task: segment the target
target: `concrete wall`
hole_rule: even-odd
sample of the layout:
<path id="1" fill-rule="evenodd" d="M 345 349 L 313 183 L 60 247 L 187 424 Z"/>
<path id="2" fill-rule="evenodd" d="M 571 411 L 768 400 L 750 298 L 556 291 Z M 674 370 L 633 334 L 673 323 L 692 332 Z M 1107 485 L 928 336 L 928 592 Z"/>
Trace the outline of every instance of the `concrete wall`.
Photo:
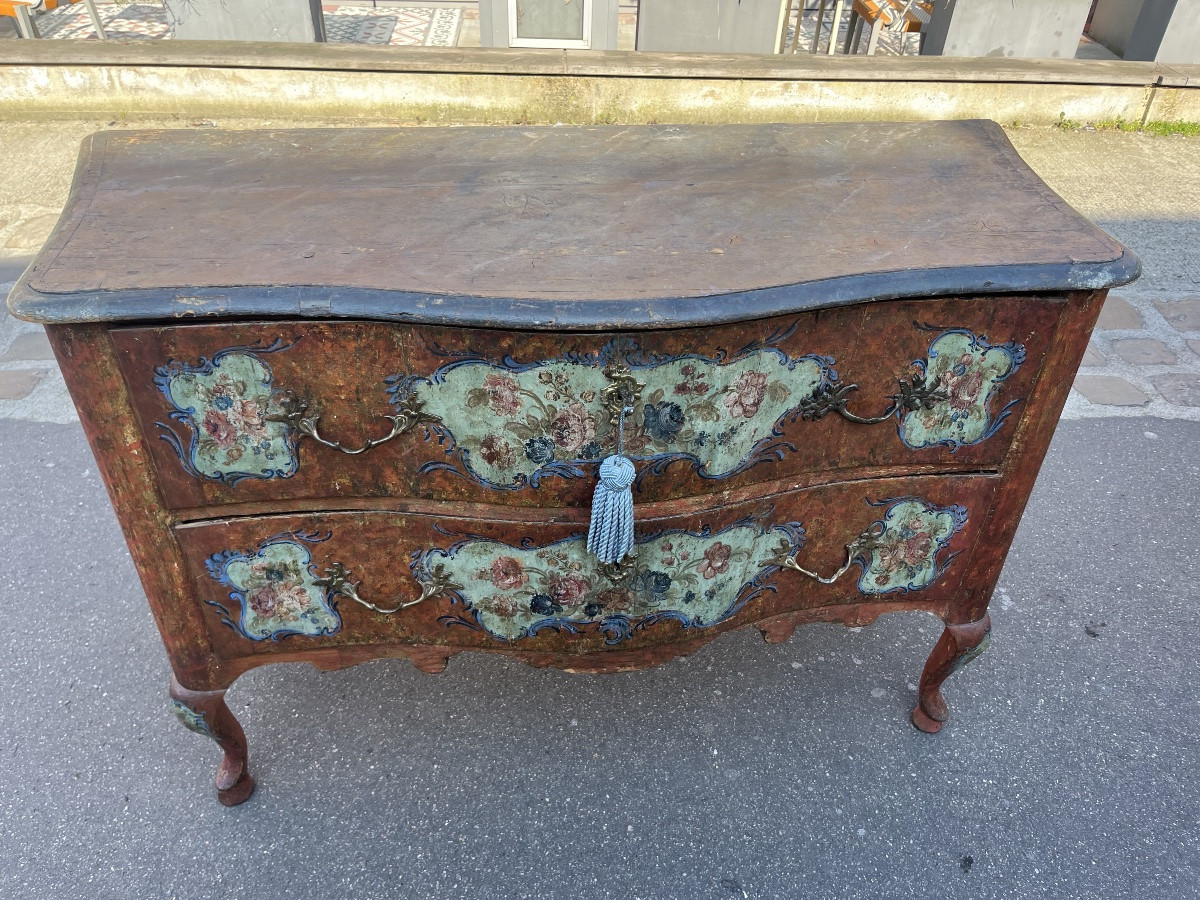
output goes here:
<path id="1" fill-rule="evenodd" d="M 1147 2 L 1139 17 L 1124 54 L 1126 59 L 1139 60 L 1155 60 L 1166 63 L 1200 63 L 1200 0 L 1159 0 L 1159 2 Z"/>
<path id="2" fill-rule="evenodd" d="M 271 41 L 308 43 L 325 40 L 320 0 L 175 0 L 165 0 L 167 16 L 173 27 L 175 40 Z"/>
<path id="3" fill-rule="evenodd" d="M 1176 9 L 1176 0 L 1159 0 L 1144 3 L 1136 19 L 1122 57 L 1133 60 L 1154 60 L 1159 52 L 1160 46 L 1171 25 Z"/>
<path id="4" fill-rule="evenodd" d="M 1146 0 L 1097 0 L 1089 31 L 1091 37 L 1119 56 L 1124 56 L 1126 47 L 1136 25 L 1143 8 L 1146 4 Z"/>
<path id="5" fill-rule="evenodd" d="M 1155 61 L 1170 64 L 1200 64 L 1200 0 L 1098 0 L 1090 31 L 1092 37 L 1126 60 Z"/>
<path id="6" fill-rule="evenodd" d="M 1078 122 L 1162 120 L 1200 122 L 1200 67 L 1167 67 L 1156 63 L 821 55 L 721 56 L 631 52 L 476 50 L 339 45 L 231 44 L 220 42 L 156 42 L 10 41 L 0 65 L 0 120 L 178 118 L 182 123 L 252 118 L 389 124 L 640 123 L 798 122 L 990 118 L 1004 123 L 1053 124 L 1062 117 Z"/>
<path id="7" fill-rule="evenodd" d="M 1074 58 L 1092 0 L 934 0 L 934 10 L 922 50 L 922 54 L 962 57 Z"/>

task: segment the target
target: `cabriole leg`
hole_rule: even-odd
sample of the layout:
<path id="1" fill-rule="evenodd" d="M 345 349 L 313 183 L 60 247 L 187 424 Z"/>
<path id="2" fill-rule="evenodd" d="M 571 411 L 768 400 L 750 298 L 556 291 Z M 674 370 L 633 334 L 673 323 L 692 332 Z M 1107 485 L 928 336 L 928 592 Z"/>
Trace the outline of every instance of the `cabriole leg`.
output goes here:
<path id="1" fill-rule="evenodd" d="M 225 691 L 193 691 L 181 686 L 172 674 L 170 689 L 172 711 L 183 725 L 192 731 L 212 738 L 225 753 L 214 780 L 219 800 L 224 806 L 233 806 L 244 802 L 252 794 L 255 783 L 248 770 L 247 745 L 243 729 L 224 701 Z"/>
<path id="2" fill-rule="evenodd" d="M 949 715 L 947 706 L 941 692 L 941 686 L 950 675 L 977 657 L 988 647 L 990 628 L 990 617 L 985 615 L 983 619 L 973 623 L 962 625 L 947 625 L 941 637 L 927 660 L 919 684 L 919 701 L 912 713 L 912 722 L 918 729 L 930 733 L 938 732 Z"/>

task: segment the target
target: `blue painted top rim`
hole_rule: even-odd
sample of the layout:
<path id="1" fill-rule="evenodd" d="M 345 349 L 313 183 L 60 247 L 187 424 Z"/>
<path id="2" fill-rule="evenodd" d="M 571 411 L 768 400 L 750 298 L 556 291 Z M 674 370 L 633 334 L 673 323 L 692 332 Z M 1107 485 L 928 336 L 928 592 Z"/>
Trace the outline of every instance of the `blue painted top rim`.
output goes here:
<path id="1" fill-rule="evenodd" d="M 873 273 L 709 296 L 585 302 L 438 294 L 321 286 L 252 286 L 80 292 L 61 294 L 42 293 L 29 286 L 30 270 L 18 281 L 8 299 L 9 310 L 18 318 L 45 324 L 166 320 L 180 321 L 256 317 L 329 319 L 340 318 L 440 325 L 570 331 L 641 330 L 721 324 L 881 300 L 1101 290 L 1133 282 L 1141 272 L 1141 262 L 1127 248 L 1119 257 L 1107 262 L 944 268 Z"/>

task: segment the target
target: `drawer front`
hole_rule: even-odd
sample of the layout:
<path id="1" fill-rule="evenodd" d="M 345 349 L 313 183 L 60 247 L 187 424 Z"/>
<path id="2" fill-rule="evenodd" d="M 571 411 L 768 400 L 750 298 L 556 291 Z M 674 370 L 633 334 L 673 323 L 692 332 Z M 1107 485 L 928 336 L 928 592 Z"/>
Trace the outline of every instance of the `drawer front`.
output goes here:
<path id="1" fill-rule="evenodd" d="M 615 335 L 494 332 L 370 323 L 286 322 L 121 329 L 114 332 L 128 388 L 153 452 L 168 505 L 176 509 L 248 502 L 394 497 L 452 499 L 535 507 L 576 507 L 590 502 L 598 459 L 615 452 L 621 431 L 624 453 L 637 463 L 637 502 L 707 494 L 755 483 L 786 479 L 841 480 L 866 469 L 890 468 L 898 472 L 995 469 L 1007 450 L 1061 309 L 1061 301 L 1032 298 L 873 303 L 727 327 Z"/>
<path id="2" fill-rule="evenodd" d="M 218 654 L 227 658 L 338 646 L 428 644 L 541 652 L 627 650 L 680 641 L 689 630 L 724 629 L 788 611 L 839 604 L 921 599 L 934 603 L 953 597 L 998 478 L 965 476 L 858 482 L 808 489 L 708 512 L 643 520 L 636 525 L 636 559 L 620 568 L 602 565 L 586 552 L 583 523 L 534 524 L 379 512 L 350 512 L 252 518 L 178 526 L 177 533 Z"/>

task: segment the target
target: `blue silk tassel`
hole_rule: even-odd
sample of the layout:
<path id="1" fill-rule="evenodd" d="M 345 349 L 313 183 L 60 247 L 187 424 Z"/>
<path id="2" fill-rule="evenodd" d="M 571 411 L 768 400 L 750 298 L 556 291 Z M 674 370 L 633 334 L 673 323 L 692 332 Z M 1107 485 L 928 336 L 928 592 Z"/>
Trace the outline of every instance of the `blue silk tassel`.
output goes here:
<path id="1" fill-rule="evenodd" d="M 594 493 L 587 544 L 587 549 L 603 563 L 615 563 L 632 554 L 634 539 L 633 505 L 631 488 L 636 472 L 633 462 L 622 455 L 624 415 L 632 411 L 632 407 L 625 407 L 620 414 L 617 453 L 604 459 L 599 466 L 599 480 Z"/>

